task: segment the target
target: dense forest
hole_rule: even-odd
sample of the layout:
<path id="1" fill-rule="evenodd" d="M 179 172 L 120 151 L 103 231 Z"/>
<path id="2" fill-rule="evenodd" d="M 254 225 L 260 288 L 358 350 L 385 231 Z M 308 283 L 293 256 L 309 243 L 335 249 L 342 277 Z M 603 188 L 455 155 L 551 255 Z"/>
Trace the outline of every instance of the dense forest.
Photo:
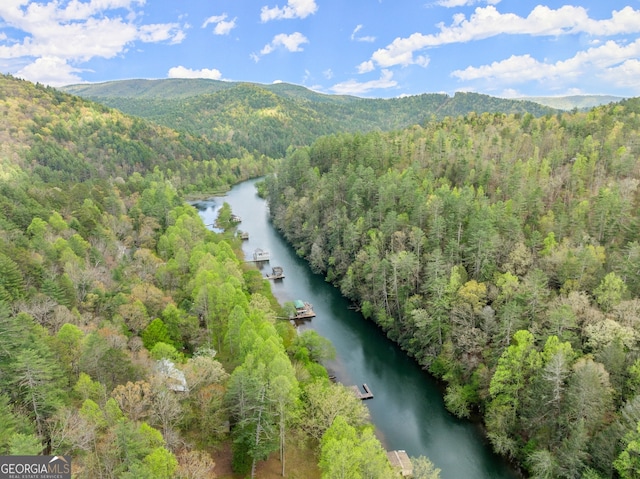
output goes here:
<path id="1" fill-rule="evenodd" d="M 245 178 L 270 172 L 274 162 L 261 156 L 230 157 L 228 151 L 206 138 L 176 132 L 46 87 L 4 76 L 0 78 L 0 391 L 0 455 L 70 454 L 75 478 L 188 479 L 219 477 L 276 477 L 260 472 L 267 462 L 276 463 L 282 476 L 289 472 L 287 460 L 294 459 L 299 478 L 337 477 L 337 470 L 373 479 L 396 478 L 369 421 L 366 407 L 345 387 L 331 382 L 320 362 L 332 356 L 332 345 L 311 330 L 298 335 L 275 299 L 260 272 L 243 261 L 229 206 L 224 204 L 217 222 L 222 234 L 207 230 L 195 208 L 184 202 L 185 193 L 220 191 Z M 417 478 L 436 478 L 438 473 L 426 458 L 418 458 Z M 213 463 L 229 449 L 234 475 Z"/>
<path id="2" fill-rule="evenodd" d="M 345 132 L 389 131 L 423 123 L 432 118 L 441 118 L 479 111 L 531 114 L 539 116 L 558 111 L 530 101 L 502 99 L 474 93 L 456 93 L 452 98 L 445 94 L 425 94 L 393 99 L 367 99 L 350 96 L 325 95 L 297 86 L 281 83 L 267 85 L 209 80 L 166 79 L 162 80 L 128 80 L 88 85 L 84 84 L 65 87 L 66 91 L 177 130 L 204 136 L 216 142 L 239 146 L 251 152 L 275 158 L 282 158 L 290 146 L 307 146 L 320 136 Z"/>
<path id="3" fill-rule="evenodd" d="M 630 99 L 584 112 L 558 113 L 535 118 L 532 114 L 474 113 L 425 122 L 396 132 L 344 133 L 320 138 L 308 147 L 294 149 L 262 187 L 268 198 L 273 222 L 316 271 L 322 273 L 390 337 L 446 385 L 446 407 L 459 417 L 481 416 L 493 449 L 517 462 L 533 478 L 631 478 L 640 477 L 640 244 L 638 240 L 640 229 L 640 99 Z"/>
<path id="4" fill-rule="evenodd" d="M 259 272 L 244 262 L 228 204 L 221 209 L 218 234 L 207 230 L 185 195 L 222 192 L 238 181 L 275 172 L 262 185 L 275 224 L 308 262 L 426 369 L 443 381 L 447 408 L 459 417 L 481 418 L 494 450 L 514 460 L 532 478 L 632 478 L 640 476 L 640 273 L 639 212 L 640 99 L 630 99 L 584 112 L 565 112 L 473 94 L 427 95 L 391 100 L 369 100 L 321 95 L 290 85 L 223 84 L 208 92 L 209 82 L 200 82 L 195 96 L 184 96 L 184 82 L 170 82 L 176 93 L 165 99 L 138 91 L 140 83 L 127 83 L 103 105 L 46 87 L 0 75 L 0 454 L 69 454 L 79 478 L 270 477 L 267 466 L 276 463 L 280 475 L 383 479 L 395 477 L 369 422 L 366 408 L 349 390 L 330 381 L 321 363 L 332 355 L 331 345 L 312 331 L 297 335 Z M 414 458 L 414 478 L 438 478 L 438 472 L 427 458 Z M 234 474 L 213 463 L 228 452 Z"/>

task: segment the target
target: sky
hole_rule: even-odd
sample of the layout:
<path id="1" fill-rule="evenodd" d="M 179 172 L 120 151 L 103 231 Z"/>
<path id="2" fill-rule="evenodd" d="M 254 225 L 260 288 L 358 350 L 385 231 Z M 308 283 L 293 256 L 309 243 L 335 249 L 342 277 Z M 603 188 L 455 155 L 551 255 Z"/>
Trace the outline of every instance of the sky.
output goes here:
<path id="1" fill-rule="evenodd" d="M 605 94 L 626 97 L 640 96 L 640 0 L 588 0 L 579 2 L 508 0 L 49 0 L 0 0 L 0 72 L 51 86 L 130 79 L 198 78 L 263 83 L 287 82 L 328 94 L 345 94 L 371 98 L 389 98 L 426 93 L 477 92 L 499 97 L 556 96 L 590 94 Z"/>

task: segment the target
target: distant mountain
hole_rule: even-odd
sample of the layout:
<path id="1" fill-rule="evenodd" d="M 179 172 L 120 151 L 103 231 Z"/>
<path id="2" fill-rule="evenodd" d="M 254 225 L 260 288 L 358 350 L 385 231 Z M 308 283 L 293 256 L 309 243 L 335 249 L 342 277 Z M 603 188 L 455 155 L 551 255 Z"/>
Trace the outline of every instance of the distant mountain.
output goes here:
<path id="1" fill-rule="evenodd" d="M 574 109 L 583 110 L 587 110 L 602 105 L 620 101 L 624 99 L 623 97 L 612 96 L 608 95 L 575 95 L 573 96 L 545 97 L 522 97 L 518 99 L 531 101 L 553 108 L 561 110 L 570 111 Z"/>
<path id="2" fill-rule="evenodd" d="M 321 94 L 300 86 L 283 83 L 266 85 L 242 82 L 228 82 L 199 79 L 167 79 L 163 80 L 128 80 L 94 84 L 71 85 L 60 89 L 65 91 L 178 130 L 205 136 L 213 141 L 227 142 L 270 157 L 283 157 L 289 146 L 310 145 L 318 136 L 351 132 L 390 131 L 448 116 L 455 117 L 471 113 L 495 112 L 520 114 L 529 113 L 537 117 L 549 114 L 556 114 L 558 110 L 526 100 L 503 99 L 475 93 L 457 93 L 452 97 L 445 94 L 425 94 L 393 99 L 368 99 L 351 96 Z"/>
<path id="3" fill-rule="evenodd" d="M 41 180 L 48 182 L 80 182 L 90 179 L 128 177 L 135 173 L 145 174 L 156 171 L 171 179 L 179 189 L 219 190 L 244 178 L 256 176 L 270 170 L 270 165 L 262 161 L 258 162 L 245 150 L 227 142 L 214 142 L 202 136 L 177 131 L 155 123 L 49 87 L 38 85 L 6 75 L 0 75 L 0 142 L 5 160 L 11 163 L 10 171 L 28 171 Z"/>

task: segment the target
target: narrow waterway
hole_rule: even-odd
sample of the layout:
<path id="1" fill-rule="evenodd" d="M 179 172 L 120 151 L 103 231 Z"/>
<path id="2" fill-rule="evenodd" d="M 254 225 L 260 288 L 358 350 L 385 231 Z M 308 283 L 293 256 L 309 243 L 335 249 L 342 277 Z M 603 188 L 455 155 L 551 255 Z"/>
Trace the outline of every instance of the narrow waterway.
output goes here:
<path id="1" fill-rule="evenodd" d="M 212 224 L 223 201 L 231 205 L 232 211 L 242 219 L 239 229 L 249 233 L 249 240 L 242 242 L 246 259 L 251 259 L 256 248 L 270 252 L 270 261 L 262 266 L 263 274 L 270 273 L 273 266 L 284 267 L 285 280 L 272 282 L 273 293 L 281 303 L 300 299 L 311 303 L 317 316 L 300 327 L 313 329 L 333 343 L 337 352 L 337 359 L 326 365 L 336 376 L 337 380 L 346 385 L 367 383 L 375 398 L 365 401 L 380 439 L 388 450 L 405 449 L 410 456 L 427 455 L 441 471 L 441 479 L 512 479 L 518 477 L 507 463 L 493 453 L 478 426 L 468 421 L 458 420 L 446 411 L 436 381 L 384 335 L 377 326 L 349 308 L 349 302 L 341 296 L 338 290 L 310 270 L 272 225 L 269 219 L 267 203 L 257 196 L 254 184 L 258 180 L 250 180 L 236 186 L 224 197 L 195 203 L 205 224 Z"/>

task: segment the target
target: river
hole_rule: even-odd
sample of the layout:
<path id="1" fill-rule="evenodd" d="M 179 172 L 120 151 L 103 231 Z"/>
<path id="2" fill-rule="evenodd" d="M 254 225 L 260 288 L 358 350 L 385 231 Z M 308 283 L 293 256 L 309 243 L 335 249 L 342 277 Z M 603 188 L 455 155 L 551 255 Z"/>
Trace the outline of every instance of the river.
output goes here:
<path id="1" fill-rule="evenodd" d="M 285 279 L 272 282 L 272 291 L 280 303 L 300 299 L 311 303 L 317 316 L 299 327 L 313 329 L 333 343 L 337 354 L 336 359 L 325 365 L 335 374 L 338 381 L 346 385 L 367 384 L 374 395 L 373 399 L 365 401 L 379 437 L 387 450 L 406 450 L 410 456 L 426 455 L 441 470 L 441 479 L 514 479 L 518 476 L 505 461 L 493 453 L 479 426 L 469 421 L 459 420 L 446 411 L 437 382 L 383 334 L 377 326 L 349 308 L 350 304 L 335 287 L 325 282 L 322 276 L 312 273 L 306 262 L 298 257 L 293 249 L 270 223 L 267 202 L 257 196 L 254 184 L 258 180 L 249 180 L 233 187 L 226 196 L 195 203 L 205 224 L 212 225 L 223 202 L 227 202 L 242 221 L 238 229 L 249 233 L 249 239 L 242 243 L 246 259 L 251 259 L 256 248 L 270 252 L 270 262 L 262 266 L 262 274 L 270 273 L 273 266 L 284 267 Z"/>

